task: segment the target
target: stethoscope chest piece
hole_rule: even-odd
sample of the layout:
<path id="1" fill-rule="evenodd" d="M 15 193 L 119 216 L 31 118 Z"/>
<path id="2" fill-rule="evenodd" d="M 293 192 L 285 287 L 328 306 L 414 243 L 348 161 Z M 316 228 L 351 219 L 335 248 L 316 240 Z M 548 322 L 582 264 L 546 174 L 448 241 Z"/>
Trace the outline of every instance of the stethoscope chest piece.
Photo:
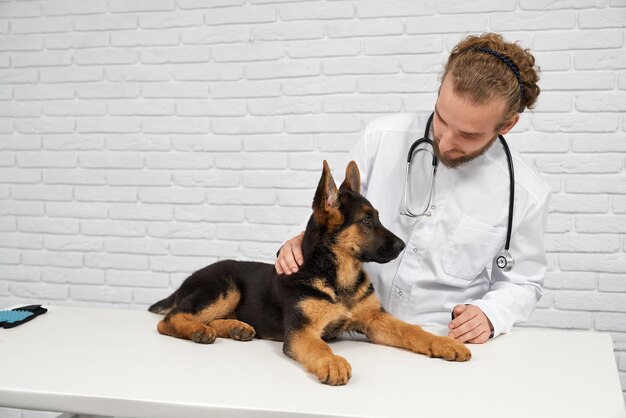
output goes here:
<path id="1" fill-rule="evenodd" d="M 510 271 L 513 267 L 515 264 L 515 262 L 513 258 L 510 253 L 506 250 L 505 250 L 497 257 L 496 262 L 497 266 L 504 271 Z"/>

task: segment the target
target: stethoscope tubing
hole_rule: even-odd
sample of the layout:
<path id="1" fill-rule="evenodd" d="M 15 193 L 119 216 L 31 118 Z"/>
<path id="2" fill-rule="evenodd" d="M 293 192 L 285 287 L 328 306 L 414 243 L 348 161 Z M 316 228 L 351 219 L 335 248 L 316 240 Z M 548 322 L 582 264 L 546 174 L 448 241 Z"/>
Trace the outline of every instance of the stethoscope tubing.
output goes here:
<path id="1" fill-rule="evenodd" d="M 509 251 L 512 232 L 512 227 L 514 208 L 515 184 L 514 167 L 511 153 L 508 144 L 502 135 L 497 135 L 502 145 L 506 155 L 509 174 L 509 198 L 507 228 L 506 239 L 503 254 L 498 257 L 498 264 L 503 270 L 507 271 L 511 269 L 514 263 Z M 410 165 L 414 154 L 420 151 L 418 147 L 425 143 L 433 146 L 433 142 L 429 137 L 430 130 L 434 115 L 434 111 L 430 116 L 427 122 L 423 137 L 413 142 L 409 150 L 407 157 L 407 164 L 403 197 L 404 201 L 404 207 L 400 213 L 410 217 L 415 217 L 425 215 L 428 210 L 432 196 L 434 185 L 434 177 L 436 173 L 438 165 L 438 160 L 433 151 L 433 177 L 429 194 L 428 204 L 425 211 L 420 214 L 415 214 L 410 209 L 407 200 L 407 191 L 409 180 Z M 503 260 L 501 266 L 501 258 Z"/>
<path id="2" fill-rule="evenodd" d="M 504 150 L 506 155 L 509 173 L 509 202 L 508 215 L 507 230 L 506 241 L 504 249 L 508 252 L 510 244 L 512 227 L 513 215 L 514 204 L 515 186 L 514 167 L 510 150 L 508 144 L 503 136 L 499 134 L 499 139 L 502 144 Z"/>

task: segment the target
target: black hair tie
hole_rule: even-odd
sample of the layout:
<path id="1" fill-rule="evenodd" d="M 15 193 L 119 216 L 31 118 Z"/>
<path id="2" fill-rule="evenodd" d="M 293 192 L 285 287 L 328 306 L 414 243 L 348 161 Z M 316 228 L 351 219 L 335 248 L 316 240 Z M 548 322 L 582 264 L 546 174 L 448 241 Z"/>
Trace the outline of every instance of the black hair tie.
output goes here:
<path id="1" fill-rule="evenodd" d="M 492 55 L 496 57 L 505 63 L 511 70 L 514 74 L 518 81 L 520 88 L 520 97 L 523 96 L 524 84 L 521 77 L 519 69 L 515 63 L 507 56 L 501 53 L 490 48 L 484 47 L 471 47 L 467 50 L 471 50 L 483 52 Z"/>

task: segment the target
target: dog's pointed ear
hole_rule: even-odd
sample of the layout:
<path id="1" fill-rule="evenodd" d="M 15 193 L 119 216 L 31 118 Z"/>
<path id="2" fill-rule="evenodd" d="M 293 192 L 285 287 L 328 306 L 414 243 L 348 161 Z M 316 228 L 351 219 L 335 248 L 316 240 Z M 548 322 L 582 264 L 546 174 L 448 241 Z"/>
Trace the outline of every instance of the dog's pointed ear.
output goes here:
<path id="1" fill-rule="evenodd" d="M 335 209 L 339 206 L 338 201 L 338 190 L 329 168 L 327 161 L 324 159 L 322 172 L 314 198 L 312 207 L 314 211 L 318 211 L 327 212 L 332 209 Z"/>
<path id="2" fill-rule="evenodd" d="M 355 161 L 350 161 L 346 168 L 345 178 L 343 182 L 340 187 L 340 189 L 347 189 L 360 194 L 360 173 L 357 165 Z"/>

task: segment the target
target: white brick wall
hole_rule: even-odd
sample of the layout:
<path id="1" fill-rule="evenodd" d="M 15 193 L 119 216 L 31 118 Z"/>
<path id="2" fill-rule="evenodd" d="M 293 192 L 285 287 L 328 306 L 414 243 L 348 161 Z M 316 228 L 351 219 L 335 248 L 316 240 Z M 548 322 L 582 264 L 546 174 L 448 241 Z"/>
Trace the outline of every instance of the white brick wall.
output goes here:
<path id="1" fill-rule="evenodd" d="M 550 259 L 545 294 L 529 326 L 609 332 L 614 338 L 622 384 L 626 382 L 626 102 L 626 3 L 622 0 L 393 1 L 185 0 L 0 0 L 0 307 L 22 302 L 143 308 L 175 288 L 189 272 L 224 257 L 270 261 L 287 229 L 305 216 L 324 157 L 333 164 L 346 153 L 368 121 L 385 113 L 431 110 L 438 86 L 438 74 L 450 49 L 464 34 L 495 30 L 533 50 L 543 71 L 539 109 L 527 114 L 509 137 L 552 185 L 554 193 L 546 240 Z M 0 416 L 21 416 L 19 411 L 5 410 Z"/>

